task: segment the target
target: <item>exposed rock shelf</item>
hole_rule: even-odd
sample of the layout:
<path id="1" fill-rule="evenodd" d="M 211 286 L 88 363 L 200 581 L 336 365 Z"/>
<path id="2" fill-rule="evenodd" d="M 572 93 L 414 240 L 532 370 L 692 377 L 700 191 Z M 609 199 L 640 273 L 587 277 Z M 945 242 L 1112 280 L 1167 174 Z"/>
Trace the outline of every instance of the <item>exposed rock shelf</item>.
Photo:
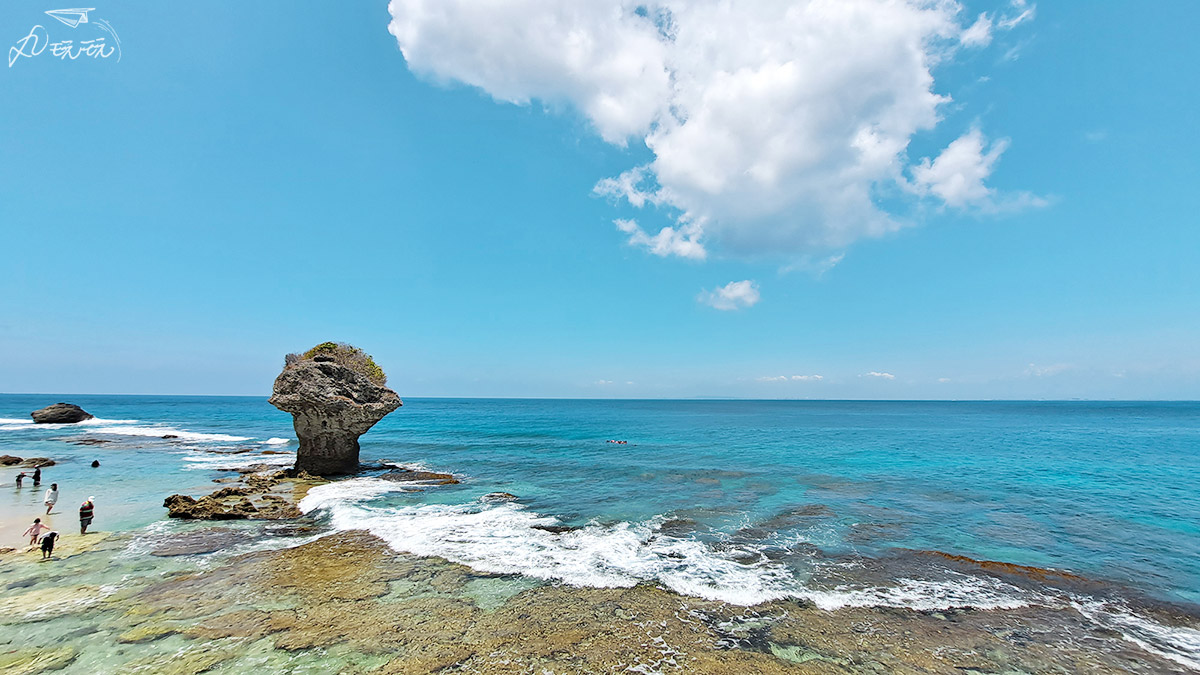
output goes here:
<path id="1" fill-rule="evenodd" d="M 171 518 L 206 520 L 276 520 L 294 518 L 302 515 L 296 505 L 310 487 L 326 482 L 303 472 L 279 471 L 272 474 L 248 474 L 243 476 L 239 484 L 223 487 L 209 495 L 195 498 L 177 493 L 166 498 L 163 505 Z"/>

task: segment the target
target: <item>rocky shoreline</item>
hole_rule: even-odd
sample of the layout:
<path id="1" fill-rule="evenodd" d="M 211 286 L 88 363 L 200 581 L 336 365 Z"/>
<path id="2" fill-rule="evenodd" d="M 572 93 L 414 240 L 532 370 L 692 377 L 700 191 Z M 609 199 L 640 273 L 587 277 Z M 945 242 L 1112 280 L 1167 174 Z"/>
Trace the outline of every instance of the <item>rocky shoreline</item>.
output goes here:
<path id="1" fill-rule="evenodd" d="M 445 560 L 398 554 L 364 531 L 336 532 L 293 547 L 245 553 L 202 566 L 190 565 L 171 575 L 147 575 L 115 591 L 83 586 L 56 588 L 22 579 L 21 566 L 0 569 L 0 580 L 11 590 L 0 606 L 0 625 L 10 626 L 0 663 L 9 672 L 48 672 L 86 657 L 45 637 L 14 644 L 15 634 L 40 622 L 71 617 L 93 625 L 101 638 L 125 645 L 122 672 L 170 673 L 239 672 L 252 668 L 273 672 L 319 663 L 338 673 L 607 673 L 612 672 L 807 673 L 1178 672 L 1179 666 L 1096 629 L 1070 605 L 985 611 L 955 610 L 936 612 L 874 608 L 819 609 L 803 601 L 777 601 L 749 608 L 681 596 L 648 584 L 622 589 L 578 588 L 512 576 L 483 574 Z M 102 546 L 71 554 L 81 567 L 100 564 L 115 548 Z M 158 549 L 179 548 L 203 533 L 220 537 L 219 528 L 167 536 Z M 60 611 L 33 616 L 18 609 L 52 600 L 63 606 Z M 174 555 L 204 555 L 203 547 Z"/>
<path id="2" fill-rule="evenodd" d="M 1013 609 L 925 611 L 875 607 L 822 609 L 804 600 L 785 600 L 745 607 L 680 595 L 647 582 L 628 589 L 583 588 L 511 575 L 481 573 L 444 559 L 396 553 L 377 537 L 362 531 L 333 532 L 301 514 L 297 506 L 311 488 L 332 482 L 297 470 L 258 464 L 230 470 L 215 492 L 198 498 L 173 494 L 164 504 L 177 523 L 140 552 L 174 563 L 174 573 L 130 574 L 116 589 L 70 577 L 71 569 L 105 569 L 137 542 L 133 535 L 101 535 L 63 543 L 53 577 L 45 577 L 31 553 L 12 551 L 0 555 L 0 583 L 8 592 L 0 607 L 0 625 L 12 627 L 0 641 L 0 671 L 30 673 L 79 670 L 89 657 L 80 649 L 49 639 L 18 644 L 14 635 L 45 621 L 84 622 L 109 641 L 124 646 L 121 672 L 170 673 L 234 672 L 263 667 L 274 673 L 311 661 L 338 673 L 601 673 L 616 672 L 793 673 L 1178 672 L 1179 665 L 1099 627 L 1068 601 Z M 1062 573 L 915 550 L 907 556 L 931 557 L 991 575 L 1085 585 L 1087 580 Z M 454 476 L 383 462 L 360 468 L 375 478 L 431 487 L 459 482 Z M 492 492 L 483 501 L 513 501 L 516 495 Z M 252 542 L 266 542 L 266 550 L 243 552 Z M 1163 616 L 1165 621 L 1191 625 L 1187 617 Z"/>
<path id="3" fill-rule="evenodd" d="M 467 673 L 592 672 L 817 673 L 1178 672 L 1179 664 L 1147 651 L 1096 624 L 1068 601 L 1013 609 L 925 611 L 876 607 L 822 609 L 804 600 L 786 600 L 745 607 L 680 595 L 649 583 L 620 589 L 582 588 L 512 575 L 486 574 L 443 559 L 396 553 L 377 537 L 361 531 L 331 532 L 299 511 L 298 504 L 311 488 L 332 482 L 302 471 L 257 464 L 231 469 L 216 491 L 198 498 L 176 494 L 164 500 L 172 520 L 248 522 L 204 523 L 167 533 L 142 553 L 180 562 L 174 574 L 139 576 L 114 591 L 101 585 L 61 585 L 61 574 L 47 580 L 35 566 L 33 554 L 14 550 L 0 553 L 0 582 L 10 594 L 0 605 L 0 625 L 21 626 L 70 617 L 95 623 L 131 657 L 122 672 L 172 673 L 241 672 L 250 653 L 273 664 L 331 660 L 339 673 L 463 672 Z M 87 658 L 81 651 L 54 644 L 23 646 L 0 640 L 0 670 L 25 673 L 52 672 Z M 1070 574 L 927 551 L 910 551 L 908 557 L 932 557 L 967 570 L 1011 580 L 1052 581 L 1084 589 L 1091 581 Z M 132 535 L 101 535 L 65 544 L 58 552 L 64 567 L 106 568 L 131 543 Z M 431 487 L 459 483 L 454 476 L 382 462 L 360 467 L 364 476 Z M 485 502 L 514 501 L 515 495 L 494 492 L 481 498 Z M 255 540 L 271 542 L 267 550 L 237 553 Z M 1192 625 L 1192 618 L 1167 614 L 1165 624 Z M 48 604 L 60 607 L 47 613 L 22 610 Z"/>

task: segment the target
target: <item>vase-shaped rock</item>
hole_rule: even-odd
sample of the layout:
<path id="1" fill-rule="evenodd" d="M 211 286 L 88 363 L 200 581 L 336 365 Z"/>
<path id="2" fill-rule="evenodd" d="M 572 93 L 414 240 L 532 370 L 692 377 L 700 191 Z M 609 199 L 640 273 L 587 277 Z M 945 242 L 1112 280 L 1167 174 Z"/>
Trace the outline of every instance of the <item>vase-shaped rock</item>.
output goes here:
<path id="1" fill-rule="evenodd" d="M 367 376 L 340 364 L 319 357 L 315 360 L 305 360 L 285 368 L 275 381 L 270 403 L 281 410 L 292 414 L 299 444 L 295 468 L 316 475 L 346 474 L 357 471 L 359 464 L 359 437 L 385 416 L 401 406 L 403 402 L 394 391 L 374 383 Z"/>

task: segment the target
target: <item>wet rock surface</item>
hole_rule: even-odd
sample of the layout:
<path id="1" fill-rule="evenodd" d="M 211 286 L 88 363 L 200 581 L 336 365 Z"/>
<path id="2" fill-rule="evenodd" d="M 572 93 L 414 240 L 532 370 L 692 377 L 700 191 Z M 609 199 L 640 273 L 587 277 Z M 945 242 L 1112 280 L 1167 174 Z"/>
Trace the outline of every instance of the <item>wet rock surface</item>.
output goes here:
<path id="1" fill-rule="evenodd" d="M 208 495 L 197 498 L 180 494 L 171 495 L 164 500 L 163 506 L 168 509 L 168 516 L 172 518 L 199 520 L 277 520 L 297 518 L 302 515 L 296 505 L 309 488 L 325 481 L 301 471 L 286 470 L 270 473 L 244 473 L 240 478 Z"/>
<path id="2" fill-rule="evenodd" d="M 57 463 L 49 458 L 36 457 L 32 458 L 28 458 L 19 463 L 19 467 L 36 468 L 53 466 Z"/>
<path id="3" fill-rule="evenodd" d="M 32 412 L 31 416 L 36 424 L 60 424 L 75 423 L 94 418 L 77 405 L 60 402 Z"/>
<path id="4" fill-rule="evenodd" d="M 493 492 L 482 496 L 480 500 L 485 502 L 494 503 L 512 502 L 520 500 L 517 496 L 506 492 Z"/>
<path id="5" fill-rule="evenodd" d="M 0 669 L 4 672 L 100 672 L 145 673 L 255 672 L 404 673 L 882 673 L 1174 673 L 1182 668 L 1092 624 L 1069 603 L 998 611 L 850 608 L 828 611 L 802 601 L 779 601 L 748 608 L 678 595 L 649 584 L 617 589 L 578 588 L 499 574 L 482 574 L 448 561 L 395 553 L 367 532 L 340 532 L 289 548 L 207 558 L 208 563 L 166 574 L 155 572 L 125 583 L 119 591 L 43 578 L 43 567 L 32 577 L 13 567 L 0 568 L 0 580 L 11 588 L 0 603 Z M 287 524 L 225 526 L 174 533 L 158 545 L 201 548 Z M 108 565 L 124 545 L 79 559 L 80 571 Z M 90 650 L 72 642 L 120 645 L 101 668 Z M 58 632 L 44 630 L 46 620 L 64 622 Z"/>
<path id="6" fill-rule="evenodd" d="M 346 531 L 293 549 L 240 556 L 223 568 L 157 583 L 132 599 L 156 626 L 186 623 L 183 635 L 194 642 L 270 639 L 275 649 L 295 654 L 345 647 L 384 659 L 376 669 L 361 672 L 578 673 L 641 672 L 787 673 L 1142 672 L 1176 672 L 1175 664 L 1147 653 L 1131 643 L 1100 636 L 1075 609 L 1034 607 L 1015 610 L 926 612 L 858 607 L 826 612 L 804 602 L 783 601 L 747 608 L 685 597 L 645 584 L 630 589 L 583 589 L 551 584 L 521 585 L 512 577 L 480 575 L 450 562 L 394 554 L 370 534 Z M 499 602 L 483 602 L 480 583 L 500 597 Z"/>
<path id="7" fill-rule="evenodd" d="M 37 468 L 53 466 L 57 463 L 49 458 L 34 457 L 24 459 L 20 457 L 9 455 L 2 455 L 0 458 L 0 466 L 15 466 L 23 468 Z"/>
<path id="8" fill-rule="evenodd" d="M 60 670 L 74 661 L 78 654 L 77 650 L 72 647 L 62 647 L 58 648 L 22 649 L 0 654 L 0 671 L 9 675 L 31 675 Z"/>
<path id="9" fill-rule="evenodd" d="M 269 403 L 292 415 L 299 444 L 295 468 L 317 475 L 347 474 L 356 472 L 359 467 L 359 437 L 385 416 L 403 404 L 395 391 L 374 383 L 366 376 L 338 363 L 322 360 L 308 360 L 287 366 L 276 380 Z"/>
<path id="10" fill-rule="evenodd" d="M 457 484 L 461 482 L 450 474 L 414 470 L 400 467 L 402 468 L 396 468 L 378 476 L 378 478 L 394 482 L 421 482 L 439 485 L 452 484 Z"/>
<path id="11" fill-rule="evenodd" d="M 107 439 L 79 438 L 81 439 L 72 439 L 66 442 L 76 445 L 85 446 L 96 446 L 110 444 L 114 441 Z"/>
<path id="12" fill-rule="evenodd" d="M 195 532 L 181 534 L 170 537 L 159 543 L 150 551 L 151 555 L 162 557 L 203 554 L 225 550 L 246 541 L 247 533 L 228 529 L 208 529 Z"/>

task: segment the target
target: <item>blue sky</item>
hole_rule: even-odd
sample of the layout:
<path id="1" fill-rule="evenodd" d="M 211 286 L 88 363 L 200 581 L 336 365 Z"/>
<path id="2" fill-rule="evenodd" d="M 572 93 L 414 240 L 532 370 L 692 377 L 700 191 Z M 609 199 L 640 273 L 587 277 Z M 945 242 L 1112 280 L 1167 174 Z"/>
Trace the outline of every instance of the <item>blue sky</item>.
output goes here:
<path id="1" fill-rule="evenodd" d="M 882 398 L 1196 398 L 1200 389 L 1200 236 L 1196 204 L 1200 150 L 1192 113 L 1198 104 L 1197 4 L 1165 1 L 1149 12 L 1116 3 L 967 3 L 941 31 L 928 49 L 931 85 L 904 88 L 885 69 L 895 55 L 842 68 L 837 54 L 788 53 L 788 35 L 758 34 L 796 68 L 731 83 L 713 63 L 751 58 L 726 44 L 685 49 L 686 36 L 713 20 L 679 2 L 672 19 L 554 14 L 479 19 L 449 0 L 433 11 L 417 0 L 343 3 L 130 2 L 96 7 L 89 24 L 72 29 L 41 13 L 58 6 L 34 1 L 0 6 L 0 38 L 11 47 L 40 22 L 54 40 L 99 36 L 96 19 L 106 19 L 121 37 L 121 58 L 61 61 L 46 53 L 18 60 L 0 74 L 0 350 L 0 392 L 266 394 L 285 354 L 328 339 L 350 341 L 375 355 L 402 396 Z M 824 180 L 864 169 L 844 143 L 820 154 L 812 140 L 848 125 L 896 131 L 904 146 L 867 175 L 830 188 Z M 551 38 L 563 26 L 594 32 L 595 44 L 583 57 Z M 653 172 L 632 196 L 596 187 L 639 166 Z M 634 77 L 616 67 L 636 51 L 638 68 L 668 62 L 672 78 Z M 889 108 L 855 96 L 881 82 L 899 102 Z M 864 186 L 871 199 L 841 202 L 828 195 Z M 748 31 L 779 23 L 746 9 Z M 750 294 L 705 295 L 737 281 Z M 672 125 L 662 121 L 668 106 L 688 111 Z M 655 28 L 679 33 L 670 45 L 654 37 Z M 990 31 L 966 35 L 983 12 Z M 540 25 L 551 37 L 521 35 L 527 25 Z M 920 93 L 947 97 L 925 110 Z M 829 115 L 814 102 L 845 104 Z"/>

